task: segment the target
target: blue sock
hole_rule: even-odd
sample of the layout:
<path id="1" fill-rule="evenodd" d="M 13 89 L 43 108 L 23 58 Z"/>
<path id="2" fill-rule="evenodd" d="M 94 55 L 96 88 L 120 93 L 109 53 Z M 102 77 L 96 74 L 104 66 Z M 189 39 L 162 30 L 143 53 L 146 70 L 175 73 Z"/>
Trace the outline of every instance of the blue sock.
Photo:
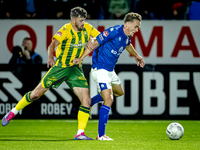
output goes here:
<path id="1" fill-rule="evenodd" d="M 98 129 L 99 137 L 102 137 L 100 136 L 105 135 L 105 127 L 107 123 L 108 120 L 110 107 L 106 106 L 107 105 L 102 105 L 99 111 L 99 125 Z"/>
<path id="2" fill-rule="evenodd" d="M 92 106 L 97 103 L 103 101 L 103 99 L 100 94 L 100 93 L 91 98 L 91 106 Z"/>
<path id="3" fill-rule="evenodd" d="M 91 107 L 95 104 L 101 102 L 103 102 L 103 98 L 101 97 L 100 93 L 91 98 Z M 113 97 L 117 97 L 114 95 L 113 93 Z"/>

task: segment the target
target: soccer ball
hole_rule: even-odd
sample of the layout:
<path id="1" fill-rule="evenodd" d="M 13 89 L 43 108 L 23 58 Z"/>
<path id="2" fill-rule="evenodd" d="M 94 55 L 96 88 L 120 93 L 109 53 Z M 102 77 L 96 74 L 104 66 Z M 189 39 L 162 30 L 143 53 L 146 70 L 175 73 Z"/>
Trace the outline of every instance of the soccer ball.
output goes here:
<path id="1" fill-rule="evenodd" d="M 184 133 L 184 129 L 181 124 L 175 122 L 170 124 L 169 124 L 166 130 L 166 133 L 168 137 L 172 140 L 178 140 L 182 137 Z"/>

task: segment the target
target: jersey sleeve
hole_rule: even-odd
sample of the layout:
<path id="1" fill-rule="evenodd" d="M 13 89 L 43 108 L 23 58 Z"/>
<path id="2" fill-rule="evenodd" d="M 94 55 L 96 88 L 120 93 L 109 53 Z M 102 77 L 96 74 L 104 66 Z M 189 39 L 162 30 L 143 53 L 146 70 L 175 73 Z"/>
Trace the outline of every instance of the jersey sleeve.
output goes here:
<path id="1" fill-rule="evenodd" d="M 96 38 L 100 46 L 101 45 L 105 43 L 110 40 L 111 40 L 115 37 L 118 32 L 117 30 L 112 27 L 110 28 L 109 28 L 105 30 L 96 37 L 98 38 Z"/>
<path id="2" fill-rule="evenodd" d="M 92 26 L 91 31 L 91 35 L 94 39 L 95 38 L 101 33 L 99 31 Z"/>
<path id="3" fill-rule="evenodd" d="M 66 34 L 65 32 L 66 30 L 65 24 L 63 27 L 59 29 L 53 37 L 52 40 L 55 39 L 59 41 L 61 44 L 62 42 L 66 37 L 65 33 Z"/>

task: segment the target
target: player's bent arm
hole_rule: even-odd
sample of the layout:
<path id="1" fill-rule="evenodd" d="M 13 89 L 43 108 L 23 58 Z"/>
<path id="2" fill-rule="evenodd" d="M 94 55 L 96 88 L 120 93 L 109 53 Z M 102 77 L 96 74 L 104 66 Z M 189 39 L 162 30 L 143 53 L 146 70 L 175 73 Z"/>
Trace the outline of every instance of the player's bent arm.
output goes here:
<path id="1" fill-rule="evenodd" d="M 96 38 L 90 38 L 86 46 L 85 45 L 85 50 L 81 57 L 80 56 L 81 60 L 81 61 L 91 52 L 96 48 L 99 44 Z"/>
<path id="2" fill-rule="evenodd" d="M 86 47 L 85 46 L 85 51 L 84 52 L 81 56 L 81 58 L 80 56 L 81 61 L 88 55 L 90 55 L 88 54 L 92 51 Z"/>
<path id="3" fill-rule="evenodd" d="M 93 51 L 99 44 L 96 38 L 90 38 L 86 46 L 85 47 L 89 49 L 91 51 Z"/>
<path id="4" fill-rule="evenodd" d="M 54 39 L 53 40 L 48 47 L 48 59 L 47 66 L 49 69 L 49 66 L 54 66 L 55 65 L 54 54 L 55 47 L 59 45 L 60 43 L 58 40 Z"/>
<path id="5" fill-rule="evenodd" d="M 126 46 L 126 50 L 135 57 L 138 57 L 139 55 L 134 48 L 132 44 Z"/>
<path id="6" fill-rule="evenodd" d="M 86 47 L 85 46 L 85 50 L 83 54 L 78 58 L 74 58 L 73 60 L 73 64 L 80 64 L 85 57 L 92 51 Z"/>
<path id="7" fill-rule="evenodd" d="M 53 58 L 54 54 L 55 47 L 59 45 L 60 43 L 58 40 L 54 39 L 53 40 L 48 47 L 48 54 L 49 58 Z"/>
<path id="8" fill-rule="evenodd" d="M 143 68 L 145 65 L 145 63 L 143 59 L 136 51 L 132 45 L 133 44 L 131 44 L 127 46 L 126 49 L 128 52 L 134 56 L 137 63 L 137 66 L 139 66 Z"/>
<path id="9" fill-rule="evenodd" d="M 73 64 L 80 64 L 83 59 L 88 55 L 89 55 L 89 53 L 93 51 L 99 44 L 97 40 L 93 38 L 93 40 L 91 37 L 90 39 L 85 47 L 84 53 L 78 58 L 74 58 L 73 60 Z"/>

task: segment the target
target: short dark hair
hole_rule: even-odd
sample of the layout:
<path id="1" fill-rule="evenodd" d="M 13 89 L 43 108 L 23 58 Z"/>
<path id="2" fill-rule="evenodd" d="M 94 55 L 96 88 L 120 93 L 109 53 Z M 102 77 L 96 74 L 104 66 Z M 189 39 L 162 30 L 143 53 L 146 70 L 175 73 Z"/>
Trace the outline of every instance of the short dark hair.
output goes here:
<path id="1" fill-rule="evenodd" d="M 140 15 L 137 13 L 129 12 L 131 13 L 126 14 L 124 18 L 124 23 L 128 22 L 132 22 L 134 19 L 137 20 L 141 21 L 142 19 L 141 15 Z"/>
<path id="2" fill-rule="evenodd" d="M 76 18 L 80 15 L 82 17 L 86 18 L 87 16 L 87 11 L 85 9 L 78 6 L 79 7 L 74 7 L 76 8 L 71 9 L 70 16 L 72 18 Z"/>
<path id="3" fill-rule="evenodd" d="M 31 40 L 32 41 L 30 37 L 26 37 L 22 40 Z"/>

